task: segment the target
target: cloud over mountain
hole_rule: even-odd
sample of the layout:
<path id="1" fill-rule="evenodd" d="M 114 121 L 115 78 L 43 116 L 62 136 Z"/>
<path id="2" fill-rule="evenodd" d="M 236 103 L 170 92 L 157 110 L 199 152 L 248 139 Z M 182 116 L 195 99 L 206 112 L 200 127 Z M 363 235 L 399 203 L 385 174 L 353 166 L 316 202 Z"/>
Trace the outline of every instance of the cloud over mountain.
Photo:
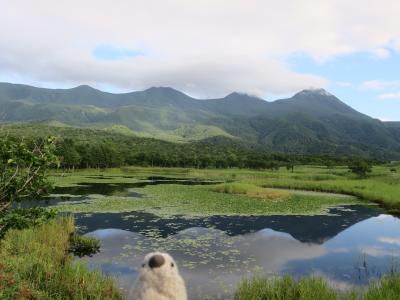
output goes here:
<path id="1" fill-rule="evenodd" d="M 142 89 L 152 86 L 171 86 L 193 95 L 202 97 L 221 96 L 234 90 L 260 95 L 268 93 L 287 93 L 304 88 L 326 86 L 327 80 L 318 76 L 296 72 L 286 62 L 286 58 L 298 52 L 322 61 L 339 55 L 363 51 L 369 52 L 379 57 L 385 57 L 393 51 L 400 51 L 400 2 L 393 0 L 378 1 L 374 0 L 336 1 L 320 0 L 316 1 L 284 0 L 279 2 L 255 0 L 247 1 L 233 1 L 211 0 L 190 2 L 178 0 L 158 1 L 154 0 L 144 1 L 57 1 L 46 0 L 30 1 L 17 0 L 13 1 L 1 1 L 0 20 L 0 77 L 20 81 L 71 85 L 77 83 L 115 86 L 128 89 Z M 93 53 L 102 45 L 141 55 L 124 55 L 110 59 L 101 59 Z"/>

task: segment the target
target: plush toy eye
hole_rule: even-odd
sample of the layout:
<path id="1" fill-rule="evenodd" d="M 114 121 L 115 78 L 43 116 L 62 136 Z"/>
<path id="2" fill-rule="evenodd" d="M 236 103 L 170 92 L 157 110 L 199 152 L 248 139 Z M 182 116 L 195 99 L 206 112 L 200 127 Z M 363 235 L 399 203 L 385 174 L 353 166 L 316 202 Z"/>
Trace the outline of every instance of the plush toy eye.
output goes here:
<path id="1" fill-rule="evenodd" d="M 145 266 L 144 262 L 142 265 L 142 268 L 146 267 Z"/>
<path id="2" fill-rule="evenodd" d="M 172 261 L 171 263 L 171 267 L 174 267 L 174 263 Z"/>

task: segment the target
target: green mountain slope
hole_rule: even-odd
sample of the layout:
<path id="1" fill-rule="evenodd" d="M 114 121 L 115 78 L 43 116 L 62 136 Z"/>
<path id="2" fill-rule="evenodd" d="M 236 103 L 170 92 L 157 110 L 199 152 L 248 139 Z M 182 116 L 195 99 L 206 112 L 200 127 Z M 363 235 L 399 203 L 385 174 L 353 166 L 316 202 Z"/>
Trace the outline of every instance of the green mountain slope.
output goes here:
<path id="1" fill-rule="evenodd" d="M 358 112 L 324 90 L 320 89 L 301 91 L 290 98 L 268 102 L 256 97 L 238 93 L 233 93 L 223 98 L 202 100 L 192 98 L 172 88 L 156 87 L 142 91 L 120 94 L 105 93 L 87 86 L 81 86 L 70 89 L 45 89 L 22 85 L 0 83 L 0 122 L 7 123 L 22 122 L 61 122 L 64 126 L 87 127 L 103 129 L 107 128 L 112 132 L 128 133 L 137 136 L 152 137 L 177 142 L 195 141 L 222 136 L 269 150 L 300 154 L 306 154 L 367 155 L 378 158 L 400 158 L 400 122 L 381 122 Z"/>

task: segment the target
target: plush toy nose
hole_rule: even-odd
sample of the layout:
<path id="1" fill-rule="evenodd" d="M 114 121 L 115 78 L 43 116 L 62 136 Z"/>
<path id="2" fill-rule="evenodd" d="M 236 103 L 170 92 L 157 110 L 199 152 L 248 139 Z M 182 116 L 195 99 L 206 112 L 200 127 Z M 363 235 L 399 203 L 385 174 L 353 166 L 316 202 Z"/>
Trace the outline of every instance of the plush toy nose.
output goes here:
<path id="1" fill-rule="evenodd" d="M 165 262 L 165 258 L 161 255 L 158 254 L 154 255 L 150 258 L 149 263 L 150 268 L 156 268 L 161 267 Z"/>

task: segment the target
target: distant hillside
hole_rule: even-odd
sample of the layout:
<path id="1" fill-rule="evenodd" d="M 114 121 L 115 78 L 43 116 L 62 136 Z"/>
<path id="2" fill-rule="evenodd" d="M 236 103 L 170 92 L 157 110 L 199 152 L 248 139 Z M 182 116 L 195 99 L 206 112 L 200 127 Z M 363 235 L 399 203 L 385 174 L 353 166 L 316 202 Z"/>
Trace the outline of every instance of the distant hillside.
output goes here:
<path id="1" fill-rule="evenodd" d="M 183 142 L 199 140 L 222 136 L 267 150 L 298 154 L 363 155 L 381 159 L 400 159 L 400 122 L 382 122 L 360 113 L 350 107 L 331 94 L 322 89 L 304 90 L 290 98 L 268 102 L 262 99 L 244 94 L 233 93 L 223 98 L 202 100 L 192 98 L 176 90 L 166 87 L 155 87 L 142 91 L 120 94 L 106 93 L 87 86 L 81 86 L 70 89 L 46 89 L 16 84 L 0 83 L 0 123 L 27 122 L 47 122 L 77 127 L 107 129 L 112 132 L 120 132 L 138 136 L 151 137 L 176 142 Z"/>

